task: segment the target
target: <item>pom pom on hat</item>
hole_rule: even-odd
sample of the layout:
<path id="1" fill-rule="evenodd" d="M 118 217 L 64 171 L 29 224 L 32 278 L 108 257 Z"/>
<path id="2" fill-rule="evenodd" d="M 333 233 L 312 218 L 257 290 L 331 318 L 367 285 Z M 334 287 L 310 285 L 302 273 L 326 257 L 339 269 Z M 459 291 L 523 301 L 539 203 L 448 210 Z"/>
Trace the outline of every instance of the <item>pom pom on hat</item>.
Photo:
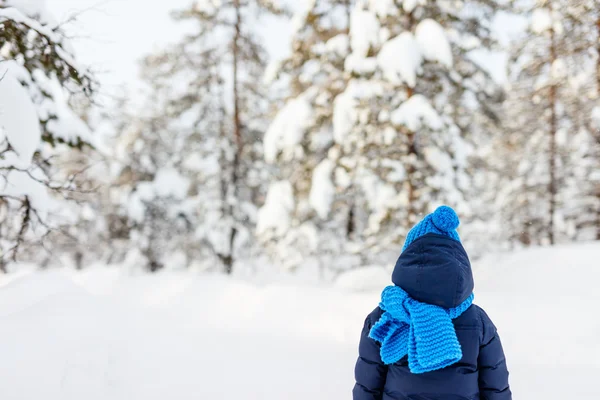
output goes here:
<path id="1" fill-rule="evenodd" d="M 460 242 L 460 238 L 456 230 L 460 223 L 458 216 L 452 208 L 448 206 L 439 206 L 433 213 L 428 215 L 411 229 L 408 234 L 403 249 L 403 251 L 414 241 L 420 237 L 429 233 L 433 233 L 450 237 L 452 239 Z"/>
<path id="2" fill-rule="evenodd" d="M 444 232 L 449 232 L 457 229 L 460 223 L 459 219 L 455 211 L 451 208 L 447 206 L 439 206 L 432 215 L 432 221 L 435 226 L 440 230 Z"/>

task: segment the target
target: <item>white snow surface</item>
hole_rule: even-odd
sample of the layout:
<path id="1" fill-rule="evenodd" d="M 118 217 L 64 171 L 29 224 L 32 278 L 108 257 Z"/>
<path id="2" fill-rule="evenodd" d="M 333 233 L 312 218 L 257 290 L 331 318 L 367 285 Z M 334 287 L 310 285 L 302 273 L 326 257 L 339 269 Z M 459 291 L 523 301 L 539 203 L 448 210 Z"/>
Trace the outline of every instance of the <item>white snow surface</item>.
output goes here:
<path id="1" fill-rule="evenodd" d="M 391 270 L 382 266 L 365 266 L 360 268 L 347 272 L 338 277 L 335 282 L 336 288 L 342 290 L 350 292 L 375 292 L 381 288 L 392 284 L 391 279 Z"/>
<path id="2" fill-rule="evenodd" d="M 45 99 L 39 106 L 38 115 L 43 119 L 48 119 L 48 116 L 54 116 L 47 122 L 47 128 L 54 138 L 62 140 L 67 143 L 77 144 L 80 140 L 86 143 L 98 146 L 98 144 L 89 128 L 71 108 L 64 89 L 59 82 L 56 77 L 49 78 L 40 70 L 36 70 L 31 74 L 35 80 L 36 84 L 41 86 L 45 92 L 52 95 L 52 99 Z"/>
<path id="3" fill-rule="evenodd" d="M 206 156 L 202 157 L 199 153 L 195 152 L 189 155 L 183 162 L 183 167 L 189 170 L 203 175 L 204 176 L 211 176 L 216 174 L 220 171 L 220 167 L 218 158 L 218 154 L 213 154 Z"/>
<path id="4" fill-rule="evenodd" d="M 265 85 L 270 85 L 277 80 L 281 70 L 282 64 L 281 60 L 271 60 L 268 64 L 265 70 L 262 80 Z"/>
<path id="5" fill-rule="evenodd" d="M 61 43 L 61 36 L 54 31 L 50 26 L 45 23 L 44 19 L 52 19 L 50 14 L 42 15 L 43 18 L 39 21 L 27 15 L 27 11 L 32 11 L 32 9 L 28 9 L 29 3 L 33 4 L 36 0 L 32 0 L 27 2 L 20 0 L 16 0 L 16 7 L 0 8 L 0 21 L 7 19 L 20 23 L 26 24 L 33 29 L 46 36 L 54 43 Z M 41 7 L 38 11 L 42 11 Z"/>
<path id="6" fill-rule="evenodd" d="M 394 0 L 369 0 L 369 9 L 377 14 L 380 18 L 384 18 L 388 16 L 392 16 L 397 13 L 397 9 L 394 3 Z"/>
<path id="7" fill-rule="evenodd" d="M 377 59 L 379 66 L 383 73 L 385 78 L 390 82 L 398 85 L 404 82 L 411 87 L 416 86 L 416 77 L 421 72 L 423 57 L 420 47 L 413 35 L 409 32 L 404 32 L 390 40 L 383 45 L 378 55 Z"/>
<path id="8" fill-rule="evenodd" d="M 553 25 L 552 16 L 550 10 L 546 8 L 538 8 L 533 11 L 531 18 L 531 27 L 532 31 L 538 34 L 542 33 L 550 29 Z"/>
<path id="9" fill-rule="evenodd" d="M 595 128 L 600 130 L 600 106 L 595 106 L 597 107 L 594 107 L 591 114 L 591 118 Z"/>
<path id="10" fill-rule="evenodd" d="M 17 198 L 24 199 L 26 196 L 29 200 L 33 209 L 35 209 L 39 217 L 45 220 L 49 212 L 54 211 L 60 207 L 57 201 L 50 196 L 46 187 L 43 183 L 48 179 L 43 175 L 39 169 L 29 171 L 15 170 L 9 171 L 3 179 L 0 179 L 0 194 Z"/>
<path id="11" fill-rule="evenodd" d="M 335 167 L 335 163 L 329 159 L 325 159 L 314 169 L 312 177 L 312 184 L 309 196 L 309 203 L 317 213 L 321 219 L 326 219 L 330 213 L 335 193 L 335 187 L 332 181 L 332 175 Z"/>
<path id="12" fill-rule="evenodd" d="M 179 399 L 317 400 L 348 399 L 354 382 L 353 373 L 359 335 L 366 315 L 378 305 L 380 290 L 388 283 L 374 276 L 369 292 L 353 293 L 351 288 L 311 287 L 286 283 L 256 284 L 218 277 L 171 271 L 152 275 L 133 276 L 118 268 L 96 267 L 76 273 L 67 270 L 30 273 L 23 266 L 20 272 L 0 277 L 0 392 L 6 400 L 46 399 L 51 400 L 150 400 Z M 515 399 L 541 400 L 600 399 L 597 378 L 600 374 L 600 326 L 596 317 L 600 301 L 597 285 L 600 274 L 596 261 L 600 256 L 600 244 L 590 244 L 515 252 L 475 263 L 475 302 L 484 308 L 498 327 L 504 345 Z"/>
<path id="13" fill-rule="evenodd" d="M 400 205 L 398 192 L 395 190 L 394 186 L 380 179 L 379 177 L 368 170 L 360 170 L 358 174 L 358 180 L 360 185 L 366 196 L 369 207 L 375 216 L 375 221 L 378 221 L 378 217 L 383 217 L 388 209 L 393 208 Z"/>
<path id="14" fill-rule="evenodd" d="M 56 24 L 55 18 L 52 15 L 48 10 L 47 5 L 45 0 L 4 0 L 5 4 L 10 7 L 14 7 L 18 9 L 26 15 L 31 18 L 36 19 L 43 23 L 52 25 Z"/>
<path id="15" fill-rule="evenodd" d="M 344 67 L 345 71 L 354 73 L 359 75 L 368 74 L 372 74 L 377 68 L 377 59 L 373 57 L 369 57 L 365 58 L 354 54 L 350 54 L 345 60 Z"/>
<path id="16" fill-rule="evenodd" d="M 265 203 L 258 213 L 258 218 L 256 231 L 257 235 L 263 235 L 272 230 L 277 235 L 283 235 L 289 230 L 292 220 L 292 213 L 295 206 L 293 189 L 289 181 L 279 181 L 271 184 L 267 194 Z"/>
<path id="17" fill-rule="evenodd" d="M 415 37 L 418 44 L 420 45 L 421 51 L 425 59 L 431 61 L 436 61 L 447 67 L 448 69 L 452 68 L 453 62 L 452 50 L 444 29 L 439 23 L 431 19 L 425 19 L 419 23 L 415 31 Z"/>
<path id="18" fill-rule="evenodd" d="M 295 36 L 301 31 L 308 16 L 316 6 L 317 0 L 299 0 L 298 3 L 298 8 L 296 8 L 293 17 L 291 18 L 292 32 L 291 31 L 292 36 Z"/>
<path id="19" fill-rule="evenodd" d="M 358 117 L 356 108 L 357 102 L 353 94 L 352 86 L 349 86 L 346 91 L 340 94 L 335 98 L 334 102 L 332 122 L 333 126 L 333 136 L 336 143 L 343 143 L 345 139 L 357 122 Z"/>
<path id="20" fill-rule="evenodd" d="M 442 173 L 447 172 L 453 172 L 453 167 L 452 160 L 449 155 L 445 152 L 436 147 L 426 147 L 423 151 L 425 158 L 429 165 L 430 165 L 438 171 Z"/>
<path id="21" fill-rule="evenodd" d="M 559 58 L 559 59 L 554 60 L 554 61 L 551 66 L 551 77 L 556 80 L 562 80 L 568 77 L 568 68 L 567 64 L 564 59 Z"/>
<path id="22" fill-rule="evenodd" d="M 353 53 L 363 57 L 367 56 L 370 48 L 376 46 L 379 41 L 379 35 L 380 25 L 375 13 L 362 9 L 362 4 L 358 3 L 351 14 L 350 27 L 350 40 Z"/>
<path id="23" fill-rule="evenodd" d="M 416 132 L 423 127 L 428 127 L 434 130 L 440 130 L 443 126 L 443 121 L 424 95 L 416 94 L 400 105 L 400 107 L 391 114 L 391 120 L 396 125 L 403 125 L 412 131 Z"/>
<path id="24" fill-rule="evenodd" d="M 427 0 L 403 0 L 402 3 L 404 11 L 408 13 L 411 13 L 417 6 L 426 4 Z"/>
<path id="25" fill-rule="evenodd" d="M 41 129 L 39 123 L 37 111 L 31 99 L 27 90 L 19 81 L 12 70 L 13 63 L 9 62 L 5 64 L 6 74 L 0 82 L 0 127 L 12 148 L 19 158 L 16 167 L 26 169 L 29 165 L 35 152 L 39 148 L 41 137 Z"/>
<path id="26" fill-rule="evenodd" d="M 265 160 L 269 163 L 275 163 L 279 150 L 287 154 L 292 153 L 296 146 L 300 144 L 306 131 L 310 125 L 313 112 L 311 105 L 308 100 L 306 95 L 302 95 L 289 101 L 277 115 L 271 124 L 264 137 L 264 152 Z"/>
<path id="27" fill-rule="evenodd" d="M 172 167 L 163 167 L 157 171 L 153 181 L 146 181 L 138 184 L 135 191 L 130 194 L 126 202 L 126 206 L 129 217 L 136 221 L 140 222 L 144 220 L 146 209 L 145 202 L 151 202 L 159 198 L 167 198 L 171 200 L 181 201 L 185 199 L 188 193 L 190 185 L 190 180 L 186 177 L 182 176 L 179 171 Z M 181 204 L 177 202 L 173 204 Z"/>
<path id="28" fill-rule="evenodd" d="M 187 195 L 190 186 L 190 182 L 188 178 L 182 176 L 175 168 L 167 167 L 160 169 L 156 174 L 153 184 L 154 184 L 154 189 L 156 194 L 161 197 L 172 197 L 178 199 L 184 199 Z"/>
<path id="29" fill-rule="evenodd" d="M 349 46 L 350 48 L 350 43 L 348 35 L 344 34 L 338 34 L 327 41 L 325 46 L 327 51 L 330 53 L 334 53 L 340 57 L 344 57 L 348 54 Z"/>

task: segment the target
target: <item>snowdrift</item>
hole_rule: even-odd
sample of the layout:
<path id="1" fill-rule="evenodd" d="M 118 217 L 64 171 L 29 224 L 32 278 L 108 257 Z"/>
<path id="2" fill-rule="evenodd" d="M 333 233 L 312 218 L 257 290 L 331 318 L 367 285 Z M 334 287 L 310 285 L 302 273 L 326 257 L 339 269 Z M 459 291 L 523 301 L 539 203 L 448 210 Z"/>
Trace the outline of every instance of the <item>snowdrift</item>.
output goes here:
<path id="1" fill-rule="evenodd" d="M 364 291 L 377 283 L 387 285 L 381 271 L 374 269 L 368 286 L 369 273 L 343 278 L 341 288 L 315 288 L 286 284 L 255 285 L 223 278 L 168 272 L 150 276 L 126 276 L 117 268 L 103 267 L 80 272 L 57 271 L 0 276 L 0 393 L 2 399 L 94 400 L 171 399 L 330 400 L 350 398 L 357 341 L 364 318 L 378 303 L 379 289 Z M 515 399 L 542 400 L 573 398 L 600 399 L 600 387 L 595 381 L 600 374 L 600 320 L 597 316 L 600 295 L 595 289 L 600 273 L 600 243 L 549 249 L 536 249 L 484 260 L 476 265 L 476 302 L 484 307 L 499 327 L 506 349 Z M 353 281 L 361 292 L 351 292 Z"/>

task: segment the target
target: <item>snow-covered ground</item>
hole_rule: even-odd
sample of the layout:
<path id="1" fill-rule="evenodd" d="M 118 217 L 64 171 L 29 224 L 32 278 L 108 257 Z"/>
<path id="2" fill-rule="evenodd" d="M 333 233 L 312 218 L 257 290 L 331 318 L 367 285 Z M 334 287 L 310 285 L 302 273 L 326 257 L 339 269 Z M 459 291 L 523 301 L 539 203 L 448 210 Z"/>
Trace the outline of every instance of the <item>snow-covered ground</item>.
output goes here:
<path id="1" fill-rule="evenodd" d="M 113 400 L 192 399 L 329 400 L 350 398 L 357 339 L 365 316 L 378 302 L 378 292 L 350 292 L 348 286 L 352 279 L 346 279 L 342 288 L 316 288 L 283 284 L 257 285 L 220 278 L 170 272 L 151 276 L 123 276 L 118 269 L 98 268 L 79 273 L 64 271 L 15 274 L 0 278 L 0 395 L 3 400 L 81 400 L 108 399 Z M 476 264 L 476 302 L 485 307 L 499 327 L 506 348 L 515 400 L 600 399 L 600 331 L 598 279 L 600 275 L 600 243 L 561 248 L 531 250 Z M 369 274 L 360 276 L 363 285 Z"/>

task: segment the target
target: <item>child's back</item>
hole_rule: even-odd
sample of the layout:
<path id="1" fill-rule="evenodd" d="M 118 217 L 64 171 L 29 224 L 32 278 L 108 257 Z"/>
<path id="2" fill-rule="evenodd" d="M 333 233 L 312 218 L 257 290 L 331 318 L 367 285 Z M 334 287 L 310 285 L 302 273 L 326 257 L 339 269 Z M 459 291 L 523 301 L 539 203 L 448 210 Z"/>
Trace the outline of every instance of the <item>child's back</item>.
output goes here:
<path id="1" fill-rule="evenodd" d="M 444 207 L 427 217 L 411 231 L 392 276 L 395 287 L 386 288 L 382 296 L 382 304 L 366 318 L 359 346 L 359 358 L 355 368 L 356 383 L 353 393 L 354 400 L 511 400 L 511 395 L 504 353 L 494 325 L 484 311 L 476 305 L 472 305 L 473 277 L 468 257 L 454 230 L 459 222 L 451 208 Z"/>

